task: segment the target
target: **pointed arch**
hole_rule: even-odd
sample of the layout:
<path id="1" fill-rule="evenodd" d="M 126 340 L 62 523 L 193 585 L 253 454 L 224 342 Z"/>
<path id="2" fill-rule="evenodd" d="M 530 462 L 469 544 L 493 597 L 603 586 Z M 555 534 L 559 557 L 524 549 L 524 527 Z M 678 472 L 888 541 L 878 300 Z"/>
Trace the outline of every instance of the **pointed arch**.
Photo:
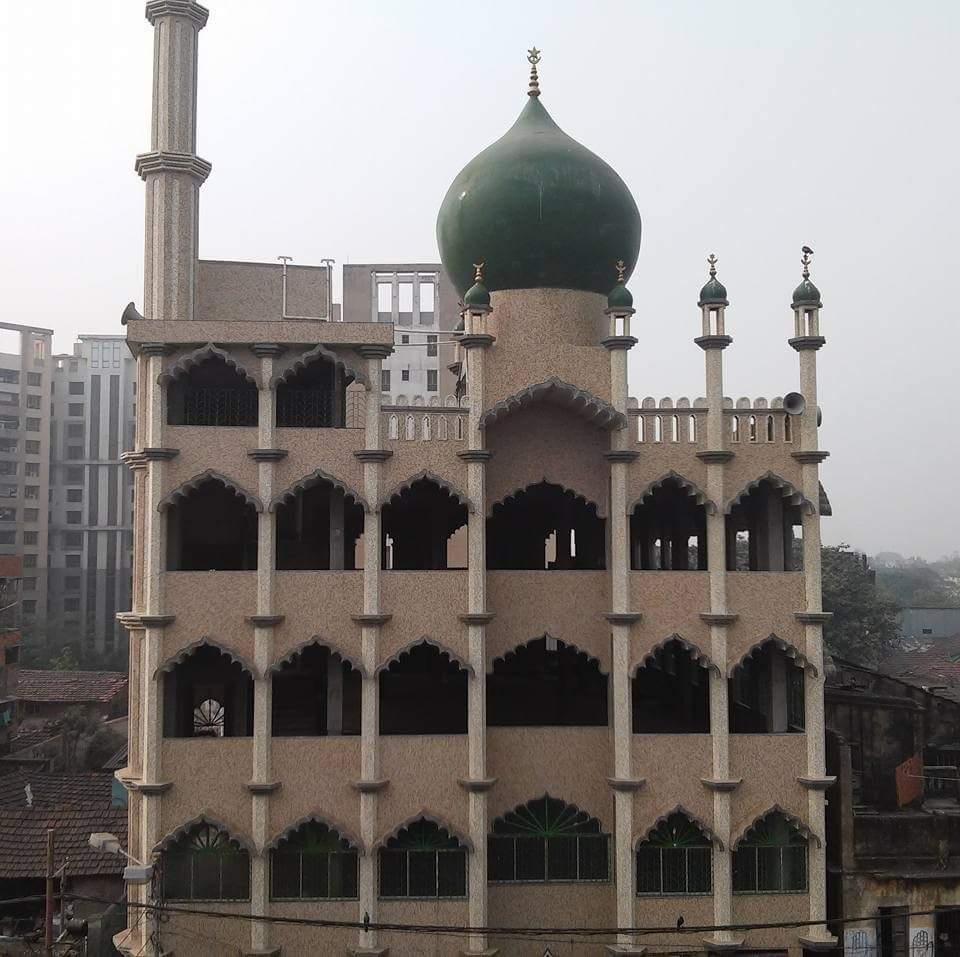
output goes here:
<path id="1" fill-rule="evenodd" d="M 293 835 L 305 824 L 314 823 L 324 825 L 339 835 L 341 839 L 345 840 L 363 857 L 366 852 L 362 840 L 356 837 L 334 819 L 316 810 L 308 813 L 298 819 L 278 833 L 264 845 L 264 851 L 275 850 L 280 843 Z"/>
<path id="2" fill-rule="evenodd" d="M 818 675 L 817 669 L 797 647 L 781 638 L 774 633 L 754 644 L 741 656 L 739 660 L 731 664 L 728 669 L 728 677 L 732 676 L 735 670 L 743 665 L 749 659 L 768 646 L 774 647 L 795 661 L 797 665 L 808 671 L 814 676 Z"/>
<path id="3" fill-rule="evenodd" d="M 598 518 L 605 518 L 601 504 L 594 502 L 585 495 L 558 482 L 554 482 L 544 475 L 539 481 L 531 482 L 521 488 L 517 488 L 498 501 L 491 503 L 488 510 L 487 517 L 492 517 L 494 508 L 501 507 L 515 503 L 518 497 L 541 485 L 554 486 L 561 489 L 562 493 L 572 495 L 574 502 L 580 503 L 586 507 L 595 509 Z"/>
<path id="4" fill-rule="evenodd" d="M 156 680 L 164 673 L 168 673 L 192 656 L 195 652 L 204 647 L 210 647 L 238 665 L 251 679 L 256 680 L 259 676 L 259 670 L 236 652 L 207 636 L 203 636 L 180 649 L 180 651 L 168 658 L 158 666 L 153 676 Z"/>
<path id="5" fill-rule="evenodd" d="M 221 473 L 213 469 L 207 469 L 182 483 L 161 499 L 157 506 L 157 510 L 162 512 L 169 508 L 205 482 L 210 481 L 218 482 L 253 507 L 258 513 L 263 511 L 263 505 L 259 498 Z"/>
<path id="6" fill-rule="evenodd" d="M 627 423 L 626 416 L 604 400 L 586 390 L 579 388 L 556 377 L 551 377 L 543 381 L 529 386 L 497 402 L 481 416 L 479 426 L 482 429 L 535 402 L 547 401 L 567 407 L 587 421 L 606 431 L 624 428 Z"/>
<path id="7" fill-rule="evenodd" d="M 661 814 L 642 835 L 638 836 L 635 842 L 635 849 L 645 842 L 656 829 L 667 822 L 671 817 L 679 813 L 699 829 L 711 844 L 715 844 L 721 851 L 725 848 L 723 842 L 703 820 L 679 804 Z"/>
<path id="8" fill-rule="evenodd" d="M 280 384 L 286 382 L 316 360 L 326 360 L 338 367 L 348 376 L 365 386 L 368 392 L 370 388 L 369 377 L 359 369 L 347 364 L 341 355 L 321 344 L 318 344 L 302 354 L 293 361 L 281 372 L 275 373 L 269 383 L 271 388 L 275 388 Z"/>
<path id="9" fill-rule="evenodd" d="M 181 824 L 161 838 L 153 848 L 153 852 L 158 853 L 162 852 L 195 829 L 201 826 L 213 827 L 227 835 L 230 840 L 234 841 L 250 854 L 255 853 L 257 849 L 256 844 L 245 832 L 226 823 L 204 809 L 195 817 Z"/>
<path id="10" fill-rule="evenodd" d="M 768 471 L 749 483 L 727 503 L 724 511 L 727 515 L 765 481 L 769 483 L 780 490 L 784 498 L 789 499 L 789 504 L 799 506 L 809 515 L 817 515 L 817 510 L 813 503 L 799 490 L 788 481 L 772 471 Z"/>
<path id="11" fill-rule="evenodd" d="M 398 824 L 375 841 L 372 850 L 378 850 L 385 847 L 388 841 L 398 836 L 400 832 L 421 820 L 427 821 L 446 831 L 449 836 L 457 840 L 462 847 L 471 852 L 473 851 L 473 844 L 468 835 L 450 825 L 440 816 L 421 806 L 421 809 Z"/>
<path id="12" fill-rule="evenodd" d="M 659 478 L 649 483 L 629 508 L 628 514 L 632 512 L 648 498 L 652 495 L 656 489 L 671 481 L 679 485 L 686 494 L 695 500 L 697 504 L 703 506 L 708 514 L 714 514 L 717 510 L 717 504 L 711 499 L 694 483 L 679 473 L 671 469 Z"/>
<path id="13" fill-rule="evenodd" d="M 599 658 L 585 651 L 571 642 L 556 638 L 548 632 L 544 632 L 518 644 L 507 650 L 501 655 L 492 660 L 488 674 L 492 673 L 493 669 L 498 662 L 505 663 L 520 650 L 540 640 L 558 642 L 585 659 L 587 663 L 596 664 L 601 675 L 607 675 Z"/>
<path id="14" fill-rule="evenodd" d="M 456 486 L 442 478 L 430 470 L 424 469 L 402 481 L 382 497 L 380 506 L 386 506 L 417 482 L 422 481 L 432 482 L 448 493 L 451 497 L 455 499 L 471 513 L 475 511 L 474 507 L 468 496 L 459 490 Z"/>
<path id="15" fill-rule="evenodd" d="M 465 659 L 439 641 L 428 636 L 422 636 L 405 644 L 386 660 L 377 667 L 375 674 L 378 675 L 387 670 L 392 665 L 416 648 L 425 645 L 435 648 L 441 655 L 456 665 L 463 671 L 472 677 L 474 673 L 473 666 Z"/>
<path id="16" fill-rule="evenodd" d="M 324 482 L 341 491 L 347 497 L 363 508 L 366 513 L 371 510 L 365 499 L 343 481 L 319 468 L 304 476 L 276 495 L 269 504 L 268 511 L 275 512 L 279 506 L 292 499 L 298 494 L 317 484 Z"/>
<path id="17" fill-rule="evenodd" d="M 545 792 L 541 795 L 519 804 L 497 816 L 491 824 L 492 833 L 509 834 L 524 834 L 531 833 L 543 836 L 557 836 L 566 833 L 578 833 L 588 828 L 595 833 L 605 833 L 598 817 L 574 804 Z M 545 820 L 538 817 L 538 805 L 543 801 Z M 548 819 L 551 803 L 558 815 L 552 820 Z"/>
<path id="18" fill-rule="evenodd" d="M 631 677 L 635 677 L 637 672 L 646 667 L 652 662 L 657 652 L 663 650 L 669 644 L 674 642 L 680 645 L 690 656 L 693 661 L 705 669 L 713 671 L 719 675 L 720 671 L 718 667 L 709 656 L 694 643 L 687 640 L 677 633 L 673 633 L 663 639 L 651 648 L 644 656 L 642 660 L 635 665 L 631 671 Z"/>
<path id="19" fill-rule="evenodd" d="M 786 811 L 778 804 L 774 804 L 759 814 L 751 821 L 740 829 L 737 837 L 731 841 L 731 850 L 736 851 L 742 844 L 746 836 L 751 830 L 771 816 L 779 815 L 785 819 L 789 825 L 808 840 L 814 840 L 818 847 L 822 847 L 821 838 L 800 818 Z"/>
<path id="20" fill-rule="evenodd" d="M 209 342 L 204 345 L 182 356 L 165 370 L 158 375 L 157 382 L 161 385 L 165 385 L 187 374 L 191 368 L 211 358 L 218 358 L 250 382 L 259 387 L 259 382 L 257 376 L 249 371 L 233 355 Z"/>
<path id="21" fill-rule="evenodd" d="M 363 677 L 368 677 L 367 673 L 361 662 L 348 655 L 335 643 L 319 635 L 315 635 L 302 641 L 289 650 L 286 654 L 269 665 L 265 671 L 263 676 L 268 677 L 281 671 L 285 665 L 293 663 L 294 659 L 300 655 L 308 648 L 313 646 L 324 647 L 333 655 L 337 655 L 340 659 Z"/>

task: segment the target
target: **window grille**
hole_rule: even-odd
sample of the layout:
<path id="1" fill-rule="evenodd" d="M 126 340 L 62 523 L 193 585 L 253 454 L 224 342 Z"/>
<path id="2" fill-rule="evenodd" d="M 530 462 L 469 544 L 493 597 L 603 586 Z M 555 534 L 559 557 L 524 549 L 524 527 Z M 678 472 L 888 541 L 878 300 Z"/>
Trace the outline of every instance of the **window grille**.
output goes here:
<path id="1" fill-rule="evenodd" d="M 202 824 L 182 837 L 161 855 L 161 859 L 164 896 L 169 900 L 248 900 L 250 881 L 248 852 L 231 839 L 228 834 L 212 825 Z"/>
<path id="2" fill-rule="evenodd" d="M 609 881 L 609 835 L 602 832 L 600 822 L 575 806 L 558 799 L 545 796 L 515 809 L 494 822 L 493 832 L 488 839 L 488 872 L 490 880 L 503 882 Z"/>
<path id="3" fill-rule="evenodd" d="M 675 813 L 648 834 L 637 850 L 636 890 L 638 895 L 687 895 L 710 894 L 712 890 L 712 852 L 710 841 L 698 826 L 681 813 Z"/>
<path id="4" fill-rule="evenodd" d="M 733 888 L 735 893 L 779 893 L 804 892 L 807 888 L 807 839 L 781 814 L 771 814 L 752 827 L 733 854 Z"/>
<path id="5" fill-rule="evenodd" d="M 334 418 L 334 397 L 332 391 L 317 389 L 277 389 L 277 427 L 333 428 L 340 424 Z"/>
<path id="6" fill-rule="evenodd" d="M 389 840 L 379 854 L 380 898 L 464 898 L 467 892 L 466 871 L 466 850 L 447 830 L 421 818 Z"/>
<path id="7" fill-rule="evenodd" d="M 256 388 L 213 387 L 195 387 L 185 386 L 182 390 L 182 403 L 183 409 L 182 420 L 173 424 L 180 424 L 190 426 L 253 426 L 257 425 L 258 401 L 258 393 Z"/>
<path id="8" fill-rule="evenodd" d="M 322 823 L 310 821 L 283 840 L 271 852 L 271 899 L 280 900 L 358 899 L 358 851 L 335 830 Z"/>
<path id="9" fill-rule="evenodd" d="M 223 705 L 214 699 L 210 698 L 201 702 L 193 711 L 193 736 L 224 737 L 225 711 Z"/>

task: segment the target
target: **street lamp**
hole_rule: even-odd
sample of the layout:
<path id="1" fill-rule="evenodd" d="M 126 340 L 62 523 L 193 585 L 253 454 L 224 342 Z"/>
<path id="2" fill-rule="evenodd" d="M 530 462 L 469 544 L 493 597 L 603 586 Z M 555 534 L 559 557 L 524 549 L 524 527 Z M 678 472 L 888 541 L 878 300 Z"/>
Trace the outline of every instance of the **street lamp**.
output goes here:
<path id="1" fill-rule="evenodd" d="M 92 848 L 107 853 L 118 854 L 133 862 L 125 867 L 123 873 L 123 880 L 128 883 L 141 885 L 150 883 L 153 876 L 154 868 L 152 864 L 145 864 L 130 855 L 121 847 L 119 839 L 113 834 L 106 832 L 95 832 L 90 834 L 89 843 Z"/>

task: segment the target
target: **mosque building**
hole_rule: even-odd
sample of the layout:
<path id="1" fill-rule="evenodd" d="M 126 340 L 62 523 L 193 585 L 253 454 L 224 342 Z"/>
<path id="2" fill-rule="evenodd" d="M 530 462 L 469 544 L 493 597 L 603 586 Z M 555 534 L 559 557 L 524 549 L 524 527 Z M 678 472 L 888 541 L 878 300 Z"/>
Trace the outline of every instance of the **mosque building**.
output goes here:
<path id="1" fill-rule="evenodd" d="M 816 366 L 821 298 L 809 275 L 809 250 L 784 326 L 800 362 L 797 392 L 767 401 L 724 398 L 722 360 L 734 327 L 714 256 L 689 324 L 705 360 L 705 399 L 637 400 L 628 396 L 627 355 L 644 333 L 627 286 L 640 252 L 641 216 L 628 187 L 611 167 L 560 129 L 545 108 L 533 49 L 529 85 L 517 122 L 455 177 L 438 214 L 437 234 L 443 267 L 464 304 L 452 362 L 457 401 L 416 409 L 384 402 L 382 371 L 395 342 L 392 321 L 353 321 L 332 311 L 328 268 L 198 260 L 198 193 L 212 166 L 196 154 L 197 38 L 209 15 L 195 0 L 151 0 L 145 10 L 155 32 L 152 144 L 135 164 L 147 187 L 144 310 L 126 309 L 127 342 L 137 361 L 136 449 L 126 456 L 136 484 L 133 609 L 119 616 L 131 636 L 129 765 L 117 773 L 130 793 L 130 856 L 155 865 L 152 883 L 130 885 L 129 927 L 116 940 L 124 954 L 212 954 L 218 946 L 243 955 L 634 954 L 679 949 L 794 955 L 835 945 L 825 923 L 823 663 L 819 522 L 828 505 L 820 487 Z M 170 909 L 162 921 L 139 905 L 158 902 Z M 538 939 L 521 928 L 555 928 Z"/>

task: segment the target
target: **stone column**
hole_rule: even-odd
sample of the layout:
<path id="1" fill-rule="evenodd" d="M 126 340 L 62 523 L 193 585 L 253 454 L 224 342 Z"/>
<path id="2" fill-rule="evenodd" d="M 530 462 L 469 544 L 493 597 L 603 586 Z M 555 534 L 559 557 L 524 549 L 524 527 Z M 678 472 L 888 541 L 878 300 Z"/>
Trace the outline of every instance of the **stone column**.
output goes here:
<path id="1" fill-rule="evenodd" d="M 702 335 L 694 340 L 704 351 L 707 407 L 706 448 L 696 454 L 707 467 L 707 561 L 710 607 L 701 617 L 710 627 L 711 638 L 710 649 L 710 717 L 712 752 L 712 776 L 702 783 L 714 793 L 714 833 L 717 840 L 713 853 L 714 923 L 719 926 L 732 924 L 732 883 L 730 841 L 731 829 L 730 794 L 741 782 L 731 777 L 729 759 L 727 629 L 737 618 L 727 610 L 726 589 L 725 467 L 735 454 L 726 449 L 723 407 L 723 351 L 733 340 L 725 332 L 725 302 L 702 302 Z M 738 945 L 731 931 L 717 931 L 704 941 L 708 949 L 729 950 Z"/>
<path id="2" fill-rule="evenodd" d="M 628 467 L 638 456 L 627 421 L 628 395 L 627 355 L 637 339 L 630 335 L 630 319 L 634 312 L 632 307 L 624 306 L 605 310 L 610 319 L 609 335 L 601 341 L 610 354 L 611 402 L 621 421 L 610 432 L 610 451 L 604 454 L 610 465 L 610 539 L 609 543 L 611 610 L 607 617 L 611 629 L 612 719 L 614 767 L 608 783 L 614 791 L 615 828 L 614 841 L 614 873 L 617 907 L 617 927 L 632 927 L 635 923 L 634 852 L 634 830 L 633 815 L 635 795 L 645 782 L 633 776 L 632 749 L 631 664 L 631 627 L 641 616 L 631 611 L 629 571 L 629 523 L 627 496 Z M 642 954 L 631 934 L 618 934 L 617 944 L 607 947 L 607 952 L 619 954 Z"/>
<path id="3" fill-rule="evenodd" d="M 196 155 L 197 52 L 199 31 L 205 25 L 209 11 L 193 0 L 151 0 L 146 7 L 146 17 L 154 28 L 153 108 L 150 152 L 137 156 L 135 168 L 146 184 L 146 217 L 144 274 L 144 313 L 147 319 L 186 320 L 195 319 L 199 190 L 210 171 L 210 164 Z"/>
<path id="4" fill-rule="evenodd" d="M 469 407 L 467 420 L 466 449 L 458 454 L 467 464 L 467 487 L 472 509 L 468 515 L 468 575 L 467 613 L 460 616 L 468 631 L 468 654 L 471 670 L 468 689 L 468 777 L 459 781 L 468 793 L 469 835 L 473 846 L 468 859 L 469 925 L 475 927 L 487 926 L 487 793 L 496 781 L 487 777 L 485 689 L 486 667 L 485 637 L 486 626 L 492 618 L 486 607 L 486 574 L 485 529 L 486 515 L 485 470 L 492 453 L 484 449 L 484 434 L 480 424 L 484 407 L 484 369 L 486 352 L 496 340 L 487 330 L 486 319 L 490 308 L 473 306 L 465 316 L 466 331 L 459 341 L 465 355 Z M 497 953 L 488 948 L 485 934 L 473 934 L 462 954 L 478 955 Z"/>
<path id="5" fill-rule="evenodd" d="M 381 611 L 380 594 L 381 550 L 381 523 L 380 508 L 382 464 L 393 452 L 381 448 L 380 379 L 382 360 L 392 352 L 392 346 L 367 345 L 359 348 L 360 355 L 366 359 L 368 381 L 365 410 L 365 448 L 354 454 L 364 463 L 364 492 L 366 500 L 364 550 L 363 611 L 353 618 L 361 627 L 361 666 L 363 671 L 361 690 L 361 777 L 354 785 L 360 795 L 360 838 L 363 848 L 359 869 L 359 919 L 377 920 L 376 854 L 378 793 L 389 783 L 379 777 L 378 687 L 376 674 L 380 628 L 391 616 Z M 360 930 L 358 946 L 352 950 L 355 955 L 379 955 L 387 952 L 378 946 L 376 930 Z"/>

